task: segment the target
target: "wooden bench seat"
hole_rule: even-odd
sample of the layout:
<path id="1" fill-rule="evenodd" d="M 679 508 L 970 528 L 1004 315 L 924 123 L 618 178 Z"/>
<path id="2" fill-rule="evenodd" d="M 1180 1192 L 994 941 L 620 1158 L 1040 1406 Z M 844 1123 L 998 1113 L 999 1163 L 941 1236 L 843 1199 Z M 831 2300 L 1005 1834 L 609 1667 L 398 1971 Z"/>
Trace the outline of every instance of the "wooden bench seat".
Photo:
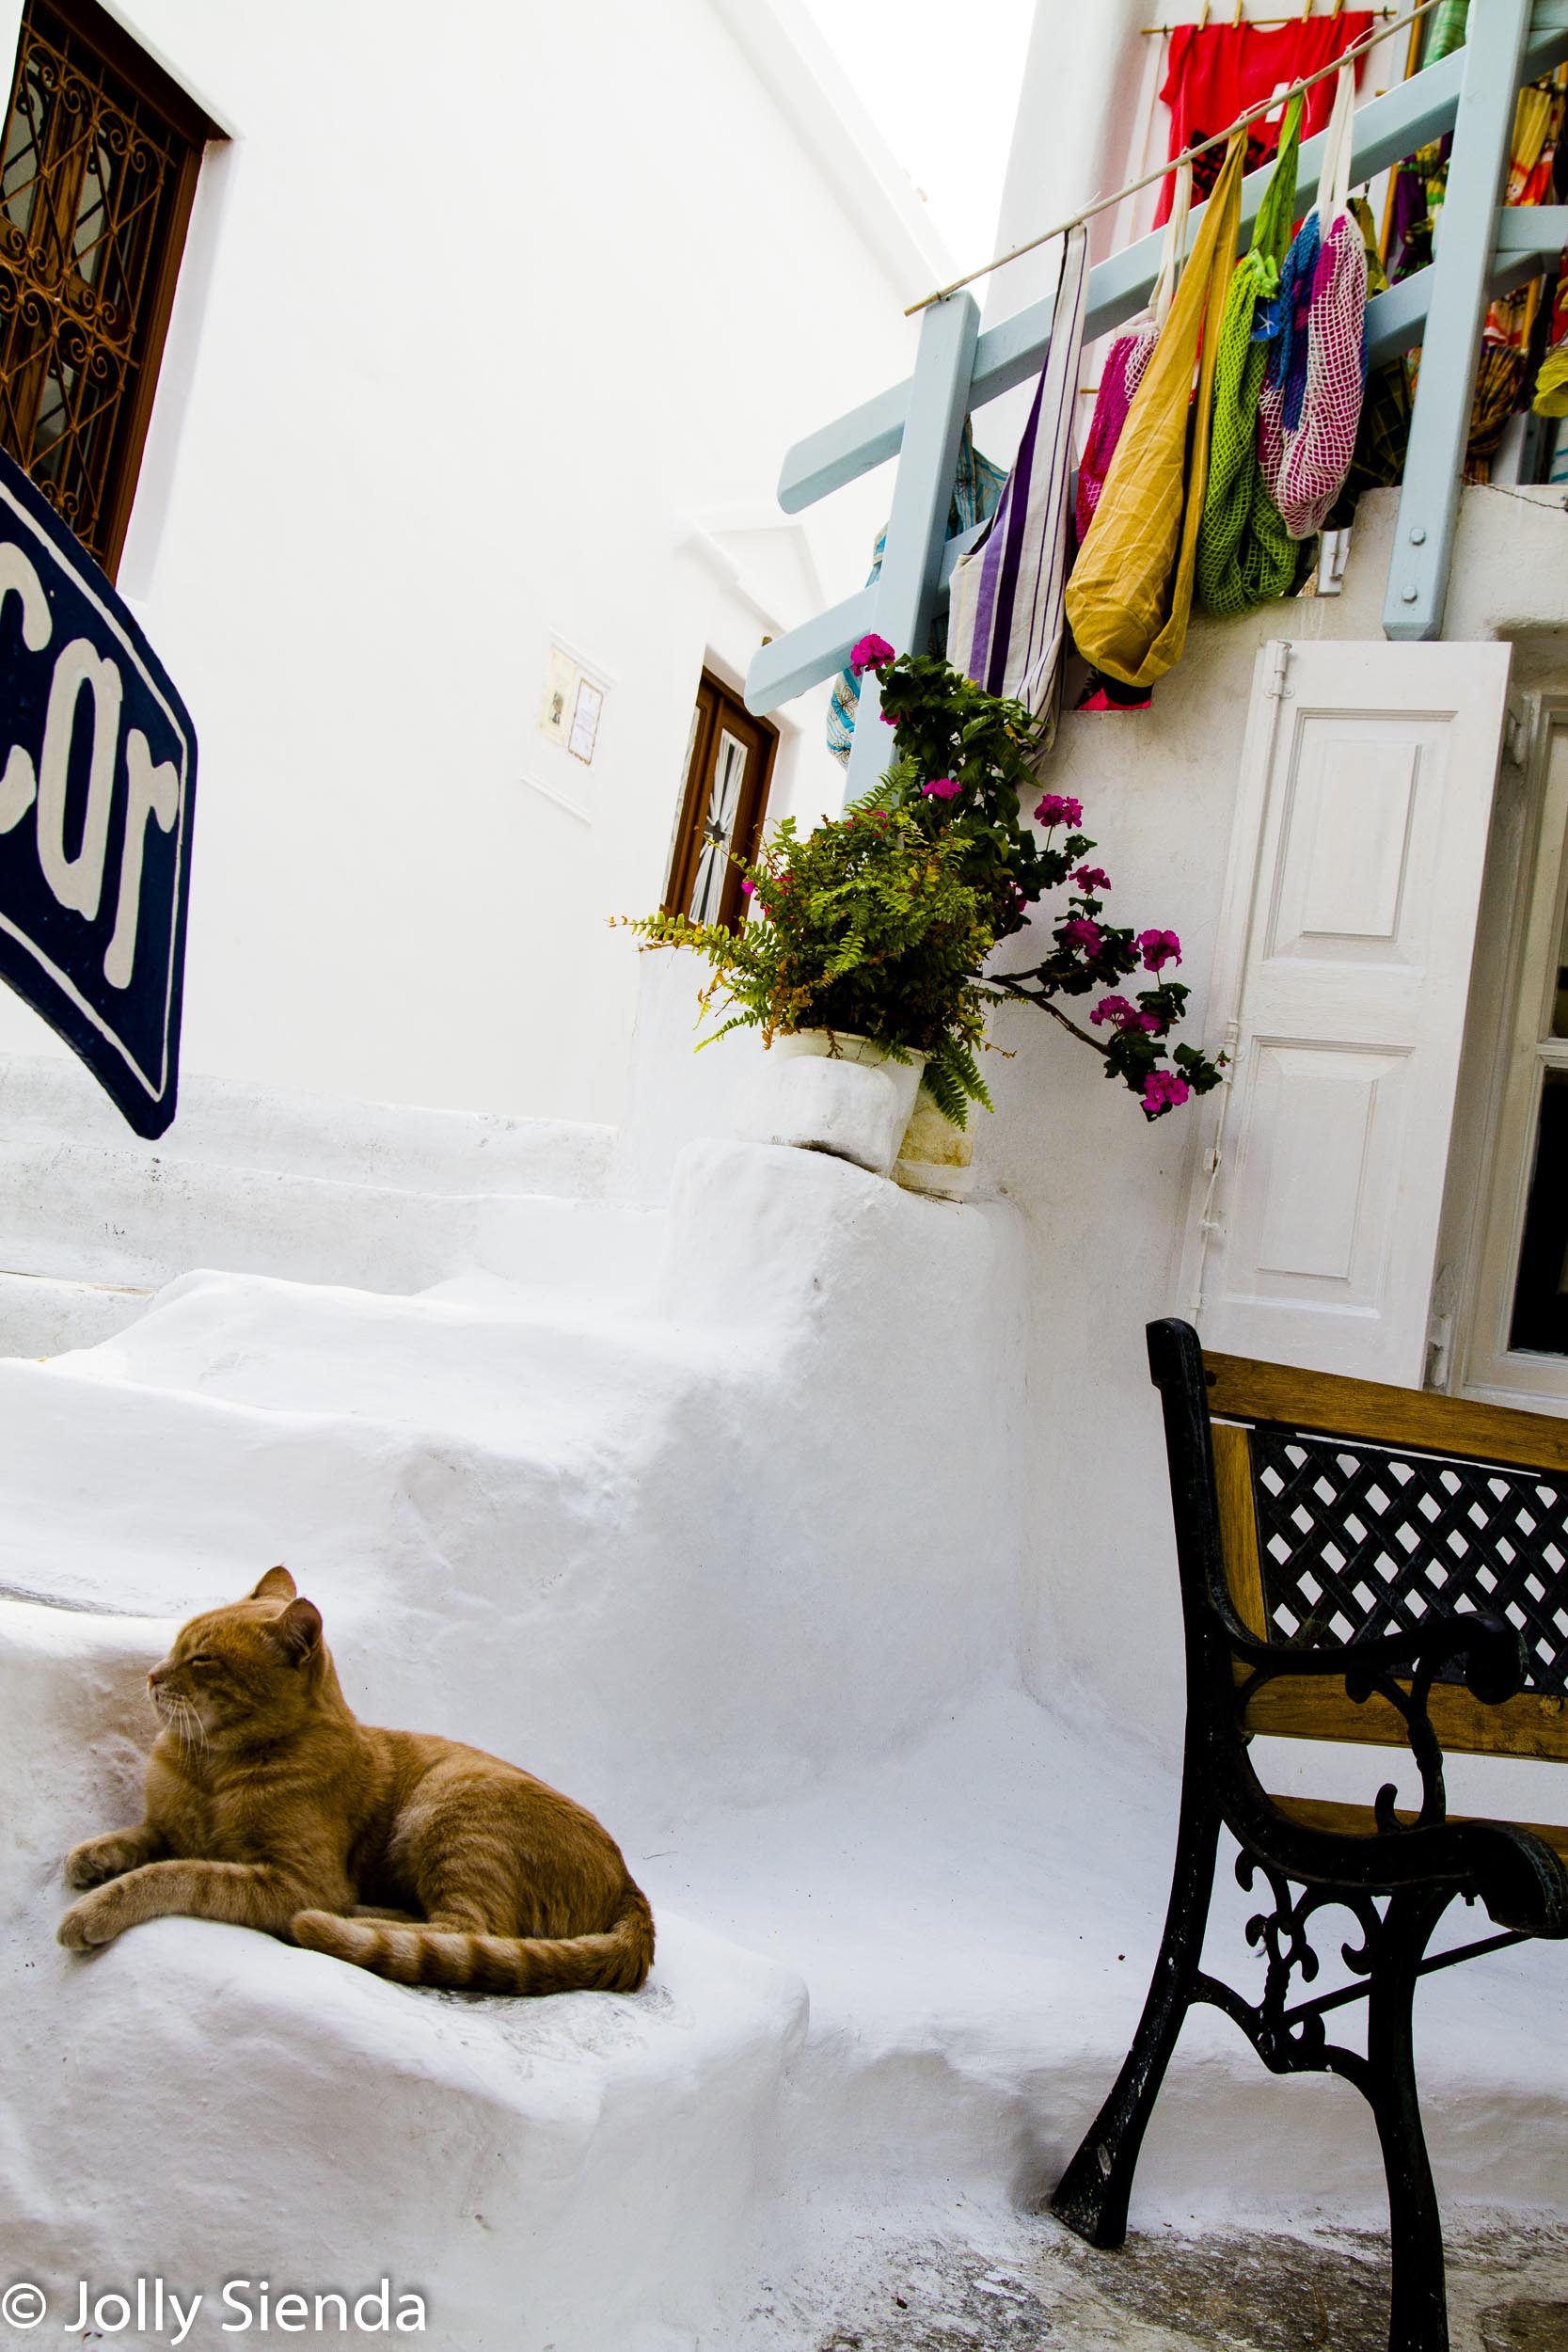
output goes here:
<path id="1" fill-rule="evenodd" d="M 1284 1813 L 1307 1826 L 1345 1836 L 1366 1837 L 1377 1834 L 1377 1822 L 1372 1805 L 1278 1795 L 1271 1800 Z M 1518 1824 L 1542 1840 L 1568 1865 L 1568 1826 L 1533 1823 Z M 1418 1817 L 1414 1812 L 1399 1807 L 1395 1815 L 1402 1827 L 1414 1825 Z M 1481 1817 L 1449 1816 L 1454 1821 Z"/>
<path id="2" fill-rule="evenodd" d="M 1202 1352 L 1192 1327 L 1172 1320 L 1148 1327 L 1150 1374 L 1162 1393 L 1183 1609 L 1188 1699 L 1181 1806 L 1165 1932 L 1137 2033 L 1117 2083 L 1057 2186 L 1052 2208 L 1096 2246 L 1120 2244 L 1139 2147 L 1183 2018 L 1196 2002 L 1221 2008 L 1273 2072 L 1336 2072 L 1362 2090 L 1377 2122 L 1388 2185 L 1391 2244 L 1390 2352 L 1448 2352 L 1441 2223 L 1422 2134 L 1412 2042 L 1412 1998 L 1421 1975 L 1531 1937 L 1568 1937 L 1568 1827 L 1447 1814 L 1443 1751 L 1568 1763 L 1568 1422 Z M 1421 1788 L 1419 1807 L 1397 1807 L 1391 1785 L 1365 1804 L 1269 1794 L 1253 1766 L 1254 1735 L 1408 1749 Z M 1245 1936 L 1263 1980 L 1245 1993 L 1203 1963 L 1221 1830 L 1237 1840 L 1236 1877 L 1260 1899 Z M 1457 1899 L 1482 1904 L 1496 1932 L 1432 1952 L 1436 1927 Z M 1330 2039 L 1325 2019 L 1366 2001 L 1364 2048 Z M 1307 1992 L 1335 1953 L 1349 1980 Z"/>

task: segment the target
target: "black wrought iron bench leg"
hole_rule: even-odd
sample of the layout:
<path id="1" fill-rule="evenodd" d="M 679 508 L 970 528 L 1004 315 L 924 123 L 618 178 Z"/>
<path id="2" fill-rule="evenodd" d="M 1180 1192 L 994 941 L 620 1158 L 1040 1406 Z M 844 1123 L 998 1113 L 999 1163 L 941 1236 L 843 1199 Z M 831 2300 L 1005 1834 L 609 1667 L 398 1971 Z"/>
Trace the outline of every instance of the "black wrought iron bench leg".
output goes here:
<path id="1" fill-rule="evenodd" d="M 1391 1898 L 1380 1935 L 1369 1991 L 1366 2093 L 1376 2122 L 1386 2170 L 1389 2206 L 1391 2263 L 1389 2352 L 1449 2352 L 1443 2231 L 1422 2126 L 1413 2053 L 1412 2009 L 1418 1973 L 1432 1936 L 1452 1896 L 1444 1891 L 1414 1891 Z"/>
<path id="2" fill-rule="evenodd" d="M 1051 2201 L 1052 2213 L 1094 2246 L 1114 2249 L 1124 2242 L 1129 2203 L 1142 2141 L 1197 1979 L 1213 1883 L 1219 1822 L 1207 1807 L 1191 1803 L 1191 1775 L 1184 1789 L 1174 1874 L 1164 1935 L 1139 2025 L 1117 2082 L 1058 2184 Z"/>

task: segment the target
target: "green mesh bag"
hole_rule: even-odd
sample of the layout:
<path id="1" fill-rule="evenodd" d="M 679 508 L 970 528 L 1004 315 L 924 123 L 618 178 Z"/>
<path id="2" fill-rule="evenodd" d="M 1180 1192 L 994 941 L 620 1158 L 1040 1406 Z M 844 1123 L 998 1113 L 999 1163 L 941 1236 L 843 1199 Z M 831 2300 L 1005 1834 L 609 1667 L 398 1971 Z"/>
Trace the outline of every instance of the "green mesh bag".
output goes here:
<path id="1" fill-rule="evenodd" d="M 1282 596 L 1294 586 L 1302 552 L 1267 491 L 1257 456 L 1257 419 L 1269 343 L 1252 339 L 1258 309 L 1274 297 L 1292 231 L 1303 101 L 1299 91 L 1288 103 L 1275 168 L 1258 215 L 1251 248 L 1238 262 L 1227 294 L 1218 338 L 1209 472 L 1197 543 L 1196 590 L 1202 608 L 1219 616 L 1240 615 Z"/>

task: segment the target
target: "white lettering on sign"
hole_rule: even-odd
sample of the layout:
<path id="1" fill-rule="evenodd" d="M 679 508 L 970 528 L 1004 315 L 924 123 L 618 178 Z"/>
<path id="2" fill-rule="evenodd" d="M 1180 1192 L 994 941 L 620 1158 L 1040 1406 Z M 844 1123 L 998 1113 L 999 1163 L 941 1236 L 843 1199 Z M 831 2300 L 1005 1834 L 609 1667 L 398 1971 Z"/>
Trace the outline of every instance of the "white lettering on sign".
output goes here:
<path id="1" fill-rule="evenodd" d="M 104 976 L 112 987 L 128 988 L 133 971 L 137 929 L 146 827 L 150 817 L 166 834 L 173 830 L 180 812 L 180 775 L 173 762 L 153 765 L 145 735 L 134 728 L 127 738 L 128 801 L 115 930 L 104 955 Z"/>
<path id="2" fill-rule="evenodd" d="M 100 655 L 87 638 L 73 639 L 55 659 L 38 775 L 38 851 L 41 868 L 56 901 L 92 920 L 100 904 L 119 737 L 122 684 L 117 664 Z M 93 697 L 93 735 L 89 768 L 88 801 L 81 846 L 74 858 L 67 855 L 64 841 L 68 770 L 78 698 L 85 686 Z"/>
<path id="3" fill-rule="evenodd" d="M 120 728 L 123 682 L 115 660 L 100 655 L 87 638 L 78 636 L 60 649 L 55 663 L 38 763 L 19 743 L 11 745 L 0 779 L 0 836 L 13 831 L 36 804 L 38 854 L 41 871 L 57 903 L 92 921 L 101 904 Z M 129 988 L 134 969 L 148 822 L 170 834 L 180 818 L 182 785 L 179 769 L 172 761 L 154 765 L 146 735 L 134 728 L 126 739 L 127 807 L 114 931 L 104 954 L 104 977 L 117 990 Z M 15 543 L 0 541 L 0 621 L 8 595 L 19 599 L 22 641 L 34 653 L 46 650 L 53 632 L 52 614 L 39 573 Z M 69 771 L 79 702 L 84 691 L 92 696 L 92 725 L 87 807 L 80 846 L 73 856 L 67 853 L 64 837 Z"/>
<path id="4" fill-rule="evenodd" d="M 21 622 L 23 640 L 31 651 L 41 651 L 47 646 L 52 631 L 52 619 L 47 600 L 36 569 L 19 546 L 0 542 L 0 613 L 7 595 L 14 592 L 22 607 Z M 11 747 L 0 782 L 0 834 L 10 832 L 29 811 L 37 797 L 37 779 L 33 761 L 19 744 Z"/>

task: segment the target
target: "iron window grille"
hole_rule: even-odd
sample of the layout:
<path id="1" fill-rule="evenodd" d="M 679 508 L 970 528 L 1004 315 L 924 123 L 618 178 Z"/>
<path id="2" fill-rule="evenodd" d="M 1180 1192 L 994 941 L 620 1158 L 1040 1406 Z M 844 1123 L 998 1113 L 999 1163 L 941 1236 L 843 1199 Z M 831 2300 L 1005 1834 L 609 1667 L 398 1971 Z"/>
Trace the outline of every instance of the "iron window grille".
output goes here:
<path id="1" fill-rule="evenodd" d="M 112 578 L 127 528 L 202 149 L 216 129 L 194 103 L 93 0 L 26 0 L 0 165 L 0 439 Z"/>

